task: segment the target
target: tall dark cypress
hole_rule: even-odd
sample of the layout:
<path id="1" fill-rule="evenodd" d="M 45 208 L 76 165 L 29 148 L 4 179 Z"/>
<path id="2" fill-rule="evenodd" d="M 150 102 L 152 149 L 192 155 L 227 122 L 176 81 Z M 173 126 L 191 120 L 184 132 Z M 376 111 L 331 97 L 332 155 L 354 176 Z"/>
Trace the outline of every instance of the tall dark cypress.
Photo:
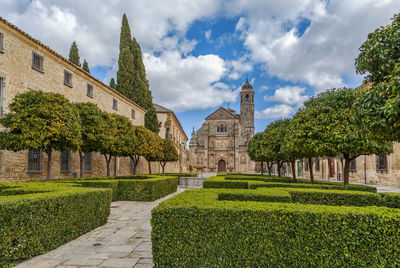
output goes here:
<path id="1" fill-rule="evenodd" d="M 133 81 L 133 93 L 132 100 L 143 108 L 147 110 L 145 117 L 145 127 L 151 130 L 156 133 L 158 133 L 160 128 L 160 124 L 158 120 L 156 112 L 152 99 L 151 91 L 149 89 L 149 85 L 146 76 L 145 66 L 144 66 L 143 62 L 141 49 L 135 38 L 133 38 L 131 48 L 132 53 L 134 62 L 134 75 L 135 79 Z"/>
<path id="2" fill-rule="evenodd" d="M 131 52 L 131 32 L 130 28 L 126 14 L 123 14 L 121 26 L 120 41 L 119 49 L 120 47 L 118 63 L 117 80 L 116 90 L 127 97 L 131 99 L 133 94 L 132 89 L 132 82 L 134 75 L 134 71 L 133 58 Z"/>
<path id="3" fill-rule="evenodd" d="M 78 46 L 77 45 L 75 41 L 74 41 L 71 45 L 69 53 L 69 61 L 80 67 L 81 67 L 79 52 Z"/>
<path id="4" fill-rule="evenodd" d="M 87 72 L 90 73 L 90 69 L 89 68 L 88 63 L 84 58 L 83 66 L 82 64 L 82 69 Z"/>
<path id="5" fill-rule="evenodd" d="M 109 86 L 114 89 L 116 89 L 116 84 L 114 78 L 111 78 Z"/>

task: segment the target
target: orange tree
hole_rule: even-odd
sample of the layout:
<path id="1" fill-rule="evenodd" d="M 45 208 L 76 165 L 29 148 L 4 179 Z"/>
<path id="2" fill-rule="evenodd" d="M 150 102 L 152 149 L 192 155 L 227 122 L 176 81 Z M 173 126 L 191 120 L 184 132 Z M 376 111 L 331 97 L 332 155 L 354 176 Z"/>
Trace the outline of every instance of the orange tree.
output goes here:
<path id="1" fill-rule="evenodd" d="M 132 160 L 134 164 L 134 174 L 136 172 L 137 165 L 141 155 L 148 161 L 149 169 L 149 173 L 151 173 L 151 169 L 150 162 L 153 161 L 158 161 L 156 159 L 160 158 L 161 150 L 160 152 L 161 144 L 161 138 L 156 134 L 150 130 L 142 126 L 134 126 L 133 131 L 136 138 L 129 151 L 128 155 Z"/>
<path id="2" fill-rule="evenodd" d="M 87 102 L 88 103 L 78 103 L 74 104 L 78 111 L 80 116 L 81 129 L 82 137 L 78 152 L 79 152 L 80 162 L 80 177 L 84 177 L 84 161 L 86 157 L 89 152 L 95 152 L 99 151 L 101 145 L 104 141 L 104 133 L 106 133 L 105 129 L 108 127 L 105 124 L 104 118 L 102 115 L 103 112 L 98 108 L 96 104 L 91 103 Z"/>
<path id="3" fill-rule="evenodd" d="M 0 148 L 15 151 L 19 151 L 27 149 L 37 149 L 44 150 L 48 157 L 47 164 L 47 180 L 52 180 L 52 154 L 53 150 L 63 151 L 68 150 L 76 151 L 79 147 L 81 138 L 80 119 L 79 114 L 75 108 L 63 95 L 54 93 L 47 93 L 40 91 L 31 91 L 17 95 L 9 106 L 11 112 L 2 117 L 0 122 L 6 129 L 1 132 L 0 139 Z"/>
<path id="4" fill-rule="evenodd" d="M 120 115 L 107 113 L 103 112 L 102 116 L 106 127 L 104 130 L 104 137 L 100 146 L 100 151 L 104 156 L 106 161 L 107 167 L 107 176 L 111 176 L 111 171 L 110 169 L 112 157 L 122 156 L 126 156 L 130 155 L 133 146 L 134 146 L 136 139 L 133 126 L 130 120 L 126 117 Z"/>
<path id="5" fill-rule="evenodd" d="M 169 162 L 174 162 L 178 161 L 179 157 L 178 158 L 178 153 L 176 149 L 172 140 L 170 139 L 162 139 L 161 144 L 160 152 L 159 156 L 161 156 L 161 158 L 157 160 L 159 161 L 162 168 L 162 173 L 164 173 L 166 163 Z"/>

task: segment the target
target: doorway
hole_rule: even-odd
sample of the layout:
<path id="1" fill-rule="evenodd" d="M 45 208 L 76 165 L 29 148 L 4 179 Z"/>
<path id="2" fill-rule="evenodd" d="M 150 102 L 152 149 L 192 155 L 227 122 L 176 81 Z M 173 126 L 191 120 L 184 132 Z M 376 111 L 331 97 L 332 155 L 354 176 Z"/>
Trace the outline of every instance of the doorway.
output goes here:
<path id="1" fill-rule="evenodd" d="M 333 159 L 331 158 L 328 159 L 329 171 L 329 177 L 334 177 L 335 175 L 335 164 Z"/>
<path id="2" fill-rule="evenodd" d="M 218 163 L 218 173 L 222 172 L 226 172 L 226 162 L 224 160 L 220 160 Z"/>
<path id="3" fill-rule="evenodd" d="M 301 177 L 302 175 L 302 161 L 298 161 L 297 164 L 298 162 L 298 176 Z"/>

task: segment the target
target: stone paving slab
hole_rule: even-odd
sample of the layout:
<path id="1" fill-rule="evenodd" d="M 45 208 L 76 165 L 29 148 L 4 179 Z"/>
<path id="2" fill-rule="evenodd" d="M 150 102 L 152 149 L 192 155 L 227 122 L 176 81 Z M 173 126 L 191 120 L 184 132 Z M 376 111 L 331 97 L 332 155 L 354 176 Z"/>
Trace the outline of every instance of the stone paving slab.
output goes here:
<path id="1" fill-rule="evenodd" d="M 164 200 L 184 191 L 185 190 L 179 188 L 178 191 L 154 202 L 137 202 L 121 201 L 113 202 L 111 206 L 111 212 L 106 224 L 60 247 L 42 255 L 35 257 L 16 266 L 19 268 L 65 268 L 78 267 L 82 268 L 87 267 L 132 268 L 144 268 L 153 267 L 151 240 L 151 227 L 150 223 L 151 215 L 151 210 Z"/>

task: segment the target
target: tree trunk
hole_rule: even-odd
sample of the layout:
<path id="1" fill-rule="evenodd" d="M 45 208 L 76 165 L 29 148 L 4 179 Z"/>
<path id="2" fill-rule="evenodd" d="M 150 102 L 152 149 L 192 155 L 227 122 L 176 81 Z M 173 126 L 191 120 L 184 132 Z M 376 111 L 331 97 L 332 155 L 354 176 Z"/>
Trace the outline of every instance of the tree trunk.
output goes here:
<path id="1" fill-rule="evenodd" d="M 264 169 L 263 171 L 264 163 L 262 160 L 261 165 L 261 175 L 264 175 Z"/>
<path id="2" fill-rule="evenodd" d="M 83 178 L 84 176 L 84 161 L 86 156 L 86 152 L 84 155 L 83 151 L 79 150 L 80 164 L 80 177 Z"/>
<path id="3" fill-rule="evenodd" d="M 138 162 L 139 162 L 139 158 L 140 156 L 133 155 L 129 155 L 129 156 L 133 163 L 133 174 L 136 174 L 136 170 Z"/>
<path id="4" fill-rule="evenodd" d="M 162 168 L 162 174 L 164 174 L 164 170 L 165 168 L 166 162 L 160 162 L 160 164 Z"/>
<path id="5" fill-rule="evenodd" d="M 308 159 L 309 163 L 309 167 L 310 175 L 311 183 L 314 183 L 314 179 L 313 168 L 313 162 L 311 157 Z"/>
<path id="6" fill-rule="evenodd" d="M 349 183 L 349 176 L 350 166 L 350 162 L 351 160 L 349 155 L 345 154 L 344 153 L 344 158 L 345 162 L 344 167 L 344 172 L 343 177 L 344 185 L 348 185 Z"/>
<path id="7" fill-rule="evenodd" d="M 281 164 L 282 166 L 281 162 L 279 162 L 277 163 L 278 173 L 278 177 L 281 177 Z"/>
<path id="8" fill-rule="evenodd" d="M 292 170 L 292 181 L 293 183 L 297 183 L 296 174 L 296 168 L 295 166 L 296 160 L 292 160 L 291 162 Z"/>
<path id="9" fill-rule="evenodd" d="M 271 176 L 272 170 L 272 166 L 273 164 L 269 162 L 267 162 L 268 173 L 270 177 Z"/>
<path id="10" fill-rule="evenodd" d="M 48 158 L 47 165 L 47 180 L 50 181 L 52 180 L 52 149 L 51 145 L 47 145 L 46 148 L 46 153 Z"/>
<path id="11" fill-rule="evenodd" d="M 151 162 L 150 161 L 146 159 L 148 162 L 148 166 L 149 174 L 151 174 Z"/>
<path id="12" fill-rule="evenodd" d="M 106 162 L 106 164 L 107 176 L 111 176 L 111 168 L 110 166 L 112 157 L 111 154 L 108 158 L 107 154 L 104 154 Z"/>
<path id="13" fill-rule="evenodd" d="M 117 158 L 115 155 L 114 160 L 114 176 L 117 176 Z"/>

